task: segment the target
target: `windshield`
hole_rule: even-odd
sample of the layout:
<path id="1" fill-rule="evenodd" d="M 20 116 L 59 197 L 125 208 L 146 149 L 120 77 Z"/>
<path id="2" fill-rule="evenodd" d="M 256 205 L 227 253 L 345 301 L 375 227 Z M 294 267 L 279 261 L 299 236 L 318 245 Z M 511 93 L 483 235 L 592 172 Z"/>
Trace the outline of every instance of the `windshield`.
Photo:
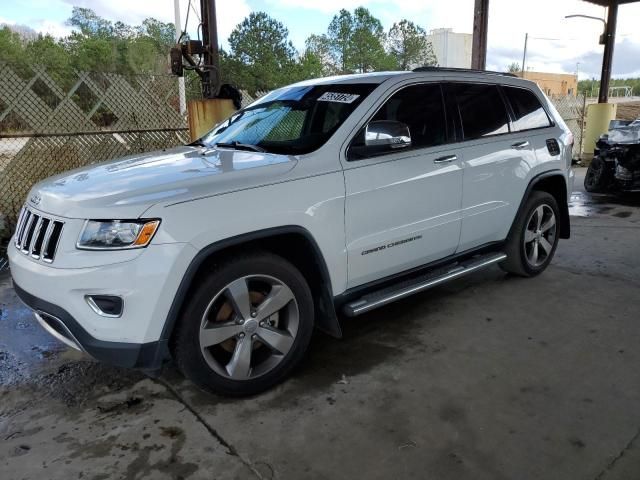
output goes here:
<path id="1" fill-rule="evenodd" d="M 274 91 L 248 107 L 235 113 L 228 119 L 217 126 L 197 142 L 209 146 L 217 145 L 221 147 L 262 151 L 294 155 L 312 152 L 324 144 L 362 101 L 378 85 L 372 84 L 330 84 L 311 86 L 288 87 Z"/>

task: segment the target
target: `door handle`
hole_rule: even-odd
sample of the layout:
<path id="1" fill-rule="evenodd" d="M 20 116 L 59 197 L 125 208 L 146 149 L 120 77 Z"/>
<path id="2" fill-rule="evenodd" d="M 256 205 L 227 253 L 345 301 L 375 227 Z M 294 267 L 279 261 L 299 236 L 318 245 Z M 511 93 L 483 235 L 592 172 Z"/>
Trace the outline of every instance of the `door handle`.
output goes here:
<path id="1" fill-rule="evenodd" d="M 436 158 L 434 161 L 435 164 L 446 163 L 452 162 L 457 160 L 458 159 L 457 155 L 453 154 L 455 155 L 449 155 L 441 157 Z"/>
<path id="2" fill-rule="evenodd" d="M 520 141 L 522 142 L 517 142 L 511 145 L 512 148 L 518 150 L 526 148 L 530 146 L 530 143 L 527 141 Z"/>

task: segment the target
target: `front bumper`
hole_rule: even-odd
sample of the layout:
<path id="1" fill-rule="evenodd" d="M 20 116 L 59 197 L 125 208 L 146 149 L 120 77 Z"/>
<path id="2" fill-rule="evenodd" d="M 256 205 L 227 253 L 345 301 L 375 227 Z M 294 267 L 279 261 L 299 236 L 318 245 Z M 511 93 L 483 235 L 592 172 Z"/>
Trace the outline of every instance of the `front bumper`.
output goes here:
<path id="1" fill-rule="evenodd" d="M 29 307 L 34 310 L 39 323 L 52 335 L 67 345 L 87 353 L 98 361 L 117 366 L 130 368 L 157 369 L 168 355 L 167 340 L 162 340 L 140 344 L 134 343 L 103 341 L 92 336 L 66 311 L 62 308 L 39 298 L 25 291 L 14 280 L 14 289 L 19 298 Z"/>
<path id="2" fill-rule="evenodd" d="M 82 268 L 57 268 L 58 259 L 52 264 L 44 264 L 22 253 L 10 243 L 8 250 L 11 272 L 18 297 L 41 316 L 39 320 L 48 331 L 65 343 L 83 350 L 98 360 L 114 365 L 126 367 L 151 368 L 159 367 L 168 352 L 167 344 L 169 339 L 164 337 L 163 328 L 176 292 L 188 265 L 196 251 L 191 245 L 182 243 L 152 245 L 144 249 L 132 260 L 118 252 L 76 251 L 74 255 L 92 257 L 78 259 L 80 265 L 92 261 L 93 266 Z M 125 305 L 122 314 L 117 317 L 101 315 L 90 306 L 86 299 L 87 295 L 112 295 L 120 297 Z M 110 263 L 95 265 L 97 258 Z"/>

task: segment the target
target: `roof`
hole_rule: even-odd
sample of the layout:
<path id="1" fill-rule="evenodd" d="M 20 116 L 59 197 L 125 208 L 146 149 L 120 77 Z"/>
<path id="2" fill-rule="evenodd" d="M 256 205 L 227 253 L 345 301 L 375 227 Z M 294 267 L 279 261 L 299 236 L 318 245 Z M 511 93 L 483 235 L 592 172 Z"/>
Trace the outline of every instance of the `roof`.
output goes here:
<path id="1" fill-rule="evenodd" d="M 462 74 L 468 76 L 492 76 L 512 78 L 517 78 L 514 74 L 503 72 L 499 72 L 458 68 L 430 67 L 422 67 L 409 71 L 394 71 L 374 72 L 362 74 L 350 74 L 311 79 L 296 83 L 295 86 L 304 86 L 345 83 L 359 83 L 380 84 L 389 79 L 401 76 L 425 76 L 425 74 L 441 73 L 453 73 Z"/>
<path id="2" fill-rule="evenodd" d="M 311 79 L 296 83 L 295 86 L 320 85 L 325 84 L 348 83 L 362 83 L 379 84 L 390 78 L 411 72 L 401 71 L 392 71 L 390 72 L 376 72 L 361 74 L 347 74 Z"/>
<path id="3" fill-rule="evenodd" d="M 585 1 L 605 7 L 607 7 L 613 4 L 617 4 L 619 5 L 632 3 L 640 1 L 640 0 L 583 0 Z"/>

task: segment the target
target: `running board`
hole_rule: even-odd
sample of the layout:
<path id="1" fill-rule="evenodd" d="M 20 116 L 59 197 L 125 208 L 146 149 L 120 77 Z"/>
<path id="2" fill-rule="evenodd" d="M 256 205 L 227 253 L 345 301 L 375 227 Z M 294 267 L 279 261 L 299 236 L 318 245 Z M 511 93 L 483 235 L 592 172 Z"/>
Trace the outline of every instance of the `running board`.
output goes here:
<path id="1" fill-rule="evenodd" d="M 393 302 L 434 287 L 497 263 L 506 259 L 507 255 L 501 252 L 472 257 L 471 259 L 431 271 L 418 277 L 365 295 L 359 299 L 346 304 L 343 309 L 344 313 L 351 318 Z"/>

